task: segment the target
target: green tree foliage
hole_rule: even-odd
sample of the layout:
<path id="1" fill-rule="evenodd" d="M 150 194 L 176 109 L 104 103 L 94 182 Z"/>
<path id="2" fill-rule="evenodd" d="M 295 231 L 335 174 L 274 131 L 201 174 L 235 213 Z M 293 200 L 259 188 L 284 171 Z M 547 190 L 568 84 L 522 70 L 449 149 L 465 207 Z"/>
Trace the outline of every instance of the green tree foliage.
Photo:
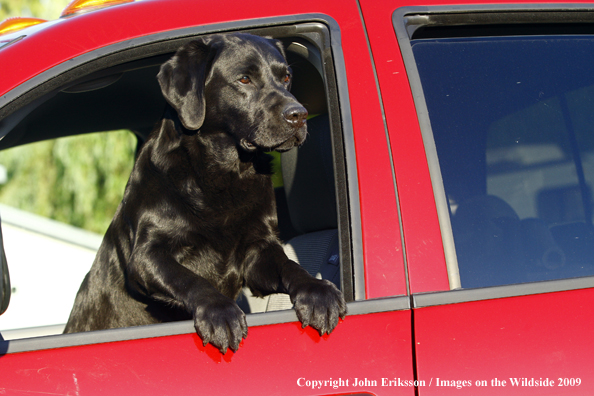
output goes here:
<path id="1" fill-rule="evenodd" d="M 95 232 L 102 233 L 106 230 L 121 199 L 129 175 L 133 165 L 136 146 L 136 138 L 131 132 L 125 131 L 88 134 L 25 145 L 0 152 L 0 162 L 7 170 L 7 183 L 0 187 L 0 202 L 31 212 Z"/>

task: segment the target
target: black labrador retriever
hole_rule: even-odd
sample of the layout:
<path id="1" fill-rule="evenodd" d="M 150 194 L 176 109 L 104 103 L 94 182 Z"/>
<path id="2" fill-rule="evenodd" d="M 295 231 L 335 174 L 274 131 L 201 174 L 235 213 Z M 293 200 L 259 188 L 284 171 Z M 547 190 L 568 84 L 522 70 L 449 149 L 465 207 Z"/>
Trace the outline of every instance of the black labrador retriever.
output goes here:
<path id="1" fill-rule="evenodd" d="M 280 41 L 244 34 L 209 35 L 184 45 L 159 71 L 158 80 L 169 108 L 140 151 L 121 203 L 105 236 L 94 263 L 81 286 L 65 329 L 66 333 L 193 319 L 196 330 L 205 345 L 210 342 L 224 354 L 229 348 L 235 352 L 248 331 L 245 316 L 235 301 L 242 287 L 248 286 L 256 297 L 280 292 L 289 294 L 302 326 L 310 325 L 322 334 L 331 332 L 347 311 L 343 295 L 331 282 L 314 278 L 286 256 L 277 235 L 276 209 L 270 175 L 270 157 L 265 151 L 285 151 L 301 144 L 307 135 L 307 110 L 288 92 L 292 77 Z"/>

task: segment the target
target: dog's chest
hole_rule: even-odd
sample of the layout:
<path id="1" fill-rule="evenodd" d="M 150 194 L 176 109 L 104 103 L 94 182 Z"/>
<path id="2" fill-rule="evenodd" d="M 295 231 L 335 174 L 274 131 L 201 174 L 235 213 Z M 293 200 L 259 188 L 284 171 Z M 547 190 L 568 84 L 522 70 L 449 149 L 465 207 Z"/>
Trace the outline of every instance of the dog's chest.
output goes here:
<path id="1" fill-rule="evenodd" d="M 223 226 L 228 226 L 235 222 L 245 221 L 254 216 L 258 217 L 266 214 L 274 203 L 272 199 L 274 194 L 270 176 L 256 173 L 253 168 L 241 173 L 230 172 L 226 174 L 212 175 L 203 180 L 194 198 L 201 203 L 202 209 L 214 218 L 218 218 Z"/>
<path id="2" fill-rule="evenodd" d="M 269 175 L 252 174 L 254 175 L 223 175 L 215 180 L 210 180 L 204 185 L 200 186 L 192 196 L 192 213 L 188 215 L 191 220 L 186 223 L 188 227 L 187 232 L 181 232 L 189 237 L 191 249 L 185 251 L 184 258 L 193 261 L 204 261 L 201 257 L 207 257 L 210 263 L 217 263 L 219 272 L 225 268 L 238 266 L 250 247 L 276 233 L 276 209 L 274 201 L 274 193 Z M 201 266 L 205 264 L 195 263 Z"/>

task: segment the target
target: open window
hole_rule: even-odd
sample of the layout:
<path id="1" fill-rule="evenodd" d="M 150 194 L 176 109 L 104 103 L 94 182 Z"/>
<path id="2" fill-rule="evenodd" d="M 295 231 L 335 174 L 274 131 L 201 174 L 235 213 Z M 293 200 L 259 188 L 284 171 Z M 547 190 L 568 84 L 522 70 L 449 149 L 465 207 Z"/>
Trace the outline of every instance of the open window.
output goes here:
<path id="1" fill-rule="evenodd" d="M 348 302 L 353 300 L 353 268 L 349 200 L 346 178 L 341 115 L 338 104 L 338 93 L 328 27 L 319 23 L 304 23 L 299 25 L 282 25 L 244 31 L 280 39 L 285 45 L 288 61 L 294 72 L 292 92 L 308 110 L 310 117 L 308 121 L 309 137 L 303 146 L 278 156 L 279 174 L 276 179 L 277 207 L 281 239 L 286 243 L 286 253 L 315 275 L 330 279 L 342 289 Z M 17 99 L 0 108 L 0 150 L 6 150 L 51 139 L 63 139 L 72 136 L 118 130 L 128 130 L 140 147 L 162 115 L 166 105 L 156 79 L 161 64 L 170 58 L 176 49 L 196 36 L 172 32 L 158 37 L 148 45 L 143 39 L 137 47 L 129 46 L 124 50 L 104 51 L 93 60 L 72 66 L 62 65 L 55 68 L 54 75 L 37 85 L 31 82 Z M 278 295 L 265 300 L 252 298 L 248 293 L 241 298 L 240 305 L 247 312 L 265 312 L 292 308 L 286 297 Z M 3 331 L 0 317 L 0 330 L 5 339 L 22 337 L 26 333 L 19 331 Z M 57 287 L 63 287 L 63 276 L 45 281 Z M 59 333 L 61 326 L 53 326 L 36 334 Z M 82 280 L 71 279 L 78 286 Z M 49 297 L 32 295 L 34 299 Z M 38 325 L 60 324 L 45 322 Z M 113 161 L 108 155 L 104 160 Z"/>

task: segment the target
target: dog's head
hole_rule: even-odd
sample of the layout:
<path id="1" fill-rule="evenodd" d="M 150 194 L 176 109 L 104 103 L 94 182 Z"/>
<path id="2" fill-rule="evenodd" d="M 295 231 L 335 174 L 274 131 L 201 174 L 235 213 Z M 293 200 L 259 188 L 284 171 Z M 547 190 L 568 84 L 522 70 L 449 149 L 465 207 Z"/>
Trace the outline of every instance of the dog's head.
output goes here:
<path id="1" fill-rule="evenodd" d="M 184 127 L 190 130 L 223 130 L 235 139 L 239 147 L 247 151 L 262 150 L 285 151 L 302 143 L 307 135 L 306 121 L 307 111 L 289 91 L 292 78 L 292 72 L 286 61 L 281 43 L 276 40 L 246 34 L 209 35 L 191 42 L 180 48 L 172 59 L 162 65 L 158 78 L 165 99 L 176 111 Z"/>

